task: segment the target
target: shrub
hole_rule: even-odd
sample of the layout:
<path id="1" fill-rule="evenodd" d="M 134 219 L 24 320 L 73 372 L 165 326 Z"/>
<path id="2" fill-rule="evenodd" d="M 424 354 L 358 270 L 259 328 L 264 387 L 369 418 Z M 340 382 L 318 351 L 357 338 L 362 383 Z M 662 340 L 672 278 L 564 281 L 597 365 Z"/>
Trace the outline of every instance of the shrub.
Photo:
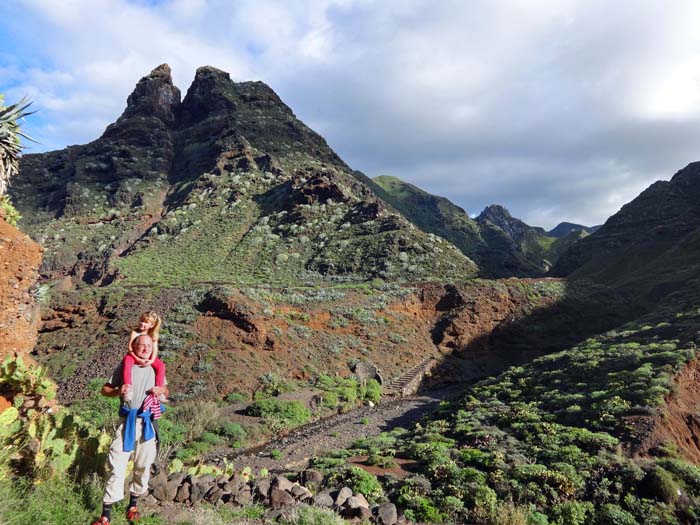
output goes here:
<path id="1" fill-rule="evenodd" d="M 382 388 L 378 381 L 374 379 L 367 380 L 364 390 L 364 394 L 363 396 L 365 400 L 371 401 L 375 403 L 379 402 L 381 397 L 382 392 Z"/>
<path id="2" fill-rule="evenodd" d="M 636 519 L 628 512 L 624 510 L 617 505 L 611 504 L 604 504 L 597 514 L 597 525 L 639 525 Z"/>
<path id="3" fill-rule="evenodd" d="M 335 408 L 339 402 L 337 393 L 330 391 L 325 391 L 322 396 L 322 400 L 323 406 L 330 408 Z"/>
<path id="4" fill-rule="evenodd" d="M 344 525 L 347 523 L 332 510 L 306 506 L 293 507 L 289 514 L 282 517 L 280 523 L 283 525 Z"/>
<path id="5" fill-rule="evenodd" d="M 246 394 L 241 393 L 237 392 L 232 392 L 226 396 L 226 401 L 230 403 L 235 404 L 246 402 L 249 398 L 250 397 Z"/>
<path id="6" fill-rule="evenodd" d="M 204 432 L 199 439 L 201 442 L 206 443 L 212 445 L 219 445 L 223 443 L 223 439 L 218 435 L 211 432 Z"/>
<path id="7" fill-rule="evenodd" d="M 586 502 L 571 501 L 560 504 L 554 506 L 551 511 L 552 525 L 585 525 L 589 523 L 588 517 L 593 513 L 593 504 Z"/>
<path id="8" fill-rule="evenodd" d="M 549 521 L 546 515 L 536 511 L 531 511 L 527 517 L 527 525 L 549 525 Z"/>
<path id="9" fill-rule="evenodd" d="M 13 226 L 17 226 L 17 222 L 22 217 L 12 203 L 7 195 L 2 195 L 4 196 L 0 196 L 0 217 L 4 216 L 7 223 Z"/>
<path id="10" fill-rule="evenodd" d="M 186 430 L 185 435 L 185 441 L 188 442 L 195 439 L 212 426 L 219 418 L 219 411 L 216 403 L 209 401 L 190 401 L 179 405 L 167 413 L 174 423 L 183 425 Z"/>
<path id="11" fill-rule="evenodd" d="M 250 405 L 245 412 L 249 415 L 266 419 L 274 419 L 280 421 L 284 427 L 289 428 L 295 427 L 309 422 L 311 418 L 311 414 L 308 408 L 298 401 L 286 401 L 274 399 L 267 399 L 257 401 Z"/>
<path id="12" fill-rule="evenodd" d="M 477 485 L 467 498 L 468 504 L 471 508 L 471 514 L 478 520 L 484 521 L 490 519 L 495 516 L 497 508 L 497 496 L 494 490 L 487 486 L 483 485 Z"/>
<path id="13" fill-rule="evenodd" d="M 226 422 L 218 429 L 218 433 L 222 435 L 231 440 L 233 446 L 240 446 L 245 440 L 247 436 L 246 430 L 238 423 L 232 422 Z"/>
<path id="14" fill-rule="evenodd" d="M 363 493 L 369 502 L 375 502 L 383 496 L 383 490 L 381 485 L 375 476 L 358 467 L 351 467 L 345 471 L 342 475 L 344 482 L 355 492 Z"/>
<path id="15" fill-rule="evenodd" d="M 675 504 L 679 497 L 679 491 L 678 486 L 670 473 L 659 466 L 655 466 L 652 470 L 651 469 L 640 483 L 639 491 L 642 496 L 671 504 Z"/>

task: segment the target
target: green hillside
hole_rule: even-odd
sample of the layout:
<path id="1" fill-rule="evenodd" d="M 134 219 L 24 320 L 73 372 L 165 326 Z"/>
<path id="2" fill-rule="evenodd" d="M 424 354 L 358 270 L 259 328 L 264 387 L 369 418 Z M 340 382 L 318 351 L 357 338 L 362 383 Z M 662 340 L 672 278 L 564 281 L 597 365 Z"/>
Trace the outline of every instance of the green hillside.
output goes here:
<path id="1" fill-rule="evenodd" d="M 650 304 L 672 291 L 683 287 L 688 280 L 697 276 L 700 265 L 700 244 L 698 240 L 700 221 L 700 163 L 693 163 L 677 173 L 670 181 L 656 182 L 612 217 L 594 234 L 574 245 L 562 256 L 553 270 L 555 275 L 592 279 L 627 290 Z"/>

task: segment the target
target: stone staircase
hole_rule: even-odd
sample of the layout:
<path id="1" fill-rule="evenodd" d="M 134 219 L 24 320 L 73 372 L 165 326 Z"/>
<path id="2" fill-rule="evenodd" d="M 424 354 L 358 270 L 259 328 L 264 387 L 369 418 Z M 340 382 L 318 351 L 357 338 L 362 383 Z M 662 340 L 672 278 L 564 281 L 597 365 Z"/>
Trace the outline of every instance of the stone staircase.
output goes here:
<path id="1" fill-rule="evenodd" d="M 410 369 L 400 376 L 389 383 L 383 390 L 384 395 L 399 397 L 409 396 L 416 393 L 419 387 L 421 382 L 425 376 L 438 362 L 432 357 L 424 360 Z"/>

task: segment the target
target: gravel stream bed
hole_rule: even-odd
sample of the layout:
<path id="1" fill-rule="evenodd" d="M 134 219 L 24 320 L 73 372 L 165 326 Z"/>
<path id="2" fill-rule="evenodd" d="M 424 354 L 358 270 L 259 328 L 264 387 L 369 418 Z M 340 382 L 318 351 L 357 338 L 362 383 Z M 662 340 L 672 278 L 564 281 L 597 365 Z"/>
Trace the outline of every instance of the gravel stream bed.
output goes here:
<path id="1" fill-rule="evenodd" d="M 233 463 L 236 470 L 249 466 L 254 470 L 265 468 L 271 472 L 296 471 L 304 469 L 312 457 L 321 455 L 329 451 L 348 448 L 354 441 L 367 436 L 374 436 L 397 427 L 408 427 L 437 408 L 440 402 L 457 398 L 467 385 L 463 383 L 444 386 L 409 397 L 384 400 L 374 407 L 365 406 L 344 414 L 335 415 L 309 424 L 294 430 L 287 435 L 271 441 L 262 446 L 244 450 L 232 455 L 226 456 L 228 461 Z M 273 459 L 270 454 L 275 450 L 281 453 L 280 459 Z M 223 455 L 211 459 L 222 461 Z"/>

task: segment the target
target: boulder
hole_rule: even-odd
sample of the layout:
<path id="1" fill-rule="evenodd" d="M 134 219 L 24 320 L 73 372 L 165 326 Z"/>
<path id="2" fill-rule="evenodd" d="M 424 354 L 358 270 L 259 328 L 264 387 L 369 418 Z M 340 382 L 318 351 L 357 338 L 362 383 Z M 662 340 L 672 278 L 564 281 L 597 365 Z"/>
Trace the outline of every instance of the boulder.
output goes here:
<path id="1" fill-rule="evenodd" d="M 272 482 L 272 488 L 284 491 L 291 492 L 292 488 L 294 485 L 292 482 L 283 476 L 276 476 Z"/>
<path id="2" fill-rule="evenodd" d="M 256 497 L 260 500 L 266 500 L 271 487 L 271 480 L 268 476 L 264 478 L 260 478 L 255 481 L 254 489 Z"/>
<path id="3" fill-rule="evenodd" d="M 204 497 L 211 487 L 211 481 L 207 483 L 199 481 L 194 481 L 191 487 L 190 494 L 190 500 L 193 505 L 199 503 Z"/>
<path id="4" fill-rule="evenodd" d="M 343 506 L 347 499 L 352 496 L 353 492 L 349 487 L 342 487 L 338 493 L 335 499 L 335 505 L 339 507 Z"/>
<path id="5" fill-rule="evenodd" d="M 179 503 L 183 503 L 187 501 L 190 497 L 191 493 L 191 485 L 185 481 L 178 489 L 176 494 L 175 501 Z"/>
<path id="6" fill-rule="evenodd" d="M 305 487 L 298 485 L 294 485 L 292 488 L 291 493 L 294 498 L 299 501 L 304 501 L 312 497 L 311 492 Z"/>
<path id="7" fill-rule="evenodd" d="M 380 525 L 395 525 L 398 520 L 397 510 L 395 504 L 386 502 L 382 504 L 378 507 L 377 514 L 377 523 Z"/>
<path id="8" fill-rule="evenodd" d="M 156 489 L 160 488 L 164 488 L 164 487 L 167 482 L 167 478 L 166 473 L 161 470 L 156 476 L 152 476 L 149 480 L 148 484 L 150 489 L 155 493 Z M 154 496 L 160 500 L 161 498 L 157 496 Z"/>
<path id="9" fill-rule="evenodd" d="M 219 502 L 224 494 L 224 490 L 216 485 L 213 485 L 210 489 L 206 494 L 204 499 L 210 503 L 215 504 Z"/>
<path id="10" fill-rule="evenodd" d="M 180 472 L 169 476 L 165 482 L 156 486 L 153 492 L 154 496 L 161 501 L 173 501 L 177 494 L 178 489 L 186 476 Z"/>
<path id="11" fill-rule="evenodd" d="M 364 385 L 369 379 L 374 379 L 378 380 L 381 384 L 382 379 L 378 369 L 375 365 L 368 361 L 358 361 L 355 365 L 353 371 L 358 380 Z"/>
<path id="12" fill-rule="evenodd" d="M 234 495 L 233 500 L 238 504 L 242 506 L 248 505 L 252 499 L 252 493 L 250 487 L 244 486 L 238 493 Z"/>
<path id="13" fill-rule="evenodd" d="M 302 476 L 301 476 L 303 484 L 308 488 L 312 490 L 318 490 L 321 486 L 323 482 L 324 477 L 322 473 L 315 469 L 307 469 L 302 472 Z"/>
<path id="14" fill-rule="evenodd" d="M 294 504 L 294 499 L 290 493 L 276 488 L 273 488 L 270 493 L 270 504 L 273 509 L 278 509 Z"/>
<path id="15" fill-rule="evenodd" d="M 313 498 L 313 504 L 319 507 L 329 508 L 333 506 L 334 500 L 330 494 L 331 491 L 325 490 L 316 494 Z"/>
<path id="16" fill-rule="evenodd" d="M 346 501 L 345 505 L 351 508 L 363 507 L 370 508 L 370 506 L 364 495 L 360 493 L 356 493 Z"/>

